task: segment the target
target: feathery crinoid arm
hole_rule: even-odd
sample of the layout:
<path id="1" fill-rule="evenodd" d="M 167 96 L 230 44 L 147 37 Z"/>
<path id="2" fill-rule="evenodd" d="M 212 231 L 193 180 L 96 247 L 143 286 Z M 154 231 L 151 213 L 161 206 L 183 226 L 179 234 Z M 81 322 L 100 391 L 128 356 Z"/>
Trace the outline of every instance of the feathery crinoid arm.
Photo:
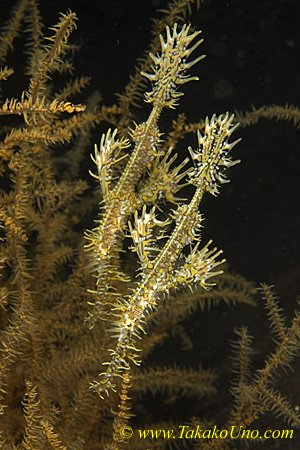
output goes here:
<path id="1" fill-rule="evenodd" d="M 98 226 L 93 231 L 88 231 L 86 236 L 89 242 L 86 246 L 91 255 L 91 265 L 96 274 L 97 282 L 97 289 L 94 293 L 94 306 L 90 316 L 91 326 L 99 318 L 107 317 L 107 310 L 112 302 L 112 295 L 115 296 L 113 285 L 115 280 L 124 278 L 117 267 L 117 256 L 119 249 L 119 238 L 127 223 L 129 215 L 141 208 L 147 199 L 156 197 L 143 192 L 139 193 L 138 182 L 147 170 L 151 172 L 152 166 L 158 155 L 162 153 L 159 147 L 161 134 L 157 125 L 158 120 L 164 107 L 175 108 L 177 99 L 183 94 L 177 91 L 177 87 L 197 78 L 186 74 L 187 70 L 203 58 L 203 54 L 192 61 L 186 62 L 189 57 L 203 40 L 197 40 L 193 46 L 189 47 L 192 41 L 198 36 L 200 32 L 189 33 L 190 26 L 183 25 L 181 31 L 177 31 L 177 23 L 171 31 L 168 26 L 166 30 L 167 37 L 165 42 L 161 36 L 161 55 L 151 56 L 155 64 L 153 68 L 154 74 L 142 73 L 153 83 L 153 90 L 146 94 L 146 102 L 152 103 L 152 109 L 146 122 L 136 125 L 129 133 L 133 144 L 133 148 L 125 166 L 120 168 L 120 161 L 128 152 L 129 140 L 117 138 L 117 130 L 113 131 L 109 130 L 107 134 L 102 136 L 100 147 L 96 149 L 94 161 L 97 165 L 99 181 L 103 195 L 103 201 L 101 205 L 101 219 Z M 171 176 L 178 181 L 181 177 L 176 173 Z M 163 187 L 157 182 L 154 189 L 158 190 Z M 169 195 L 170 199 L 177 189 L 174 182 L 174 191 Z M 155 186 L 152 181 L 151 187 Z"/>
<path id="2" fill-rule="evenodd" d="M 160 238 L 164 239 L 164 223 L 157 220 L 155 216 L 155 207 L 147 214 L 145 206 L 140 217 L 136 212 L 134 226 L 130 223 L 129 228 L 134 243 L 134 247 L 141 261 L 140 280 L 133 292 L 124 299 L 120 299 L 114 312 L 116 316 L 113 332 L 117 340 L 115 349 L 111 351 L 111 360 L 106 365 L 106 371 L 99 375 L 100 379 L 91 385 L 101 396 L 116 388 L 116 377 L 123 377 L 131 363 L 139 364 L 138 351 L 136 347 L 137 339 L 144 328 L 148 314 L 159 306 L 161 296 L 170 289 L 198 284 L 207 290 L 212 284 L 207 283 L 210 278 L 222 272 L 213 270 L 225 260 L 217 260 L 222 252 L 215 249 L 209 250 L 210 240 L 202 249 L 198 249 L 200 242 L 199 232 L 201 225 L 202 218 L 199 212 L 199 206 L 205 192 L 209 192 L 215 195 L 218 191 L 218 185 L 227 181 L 224 170 L 240 161 L 232 161 L 229 152 L 239 140 L 229 143 L 229 138 L 236 128 L 233 124 L 233 117 L 227 113 L 218 117 L 214 115 L 210 121 L 206 120 L 205 136 L 198 135 L 199 145 L 197 150 L 189 149 L 195 164 L 189 173 L 189 182 L 196 188 L 193 196 L 189 204 L 180 205 L 171 215 L 174 225 L 170 235 L 165 241 L 165 245 L 160 248 L 159 243 Z M 186 257 L 181 252 L 186 246 L 190 246 L 190 252 Z M 160 230 L 156 235 L 153 231 L 155 226 L 159 226 Z"/>

